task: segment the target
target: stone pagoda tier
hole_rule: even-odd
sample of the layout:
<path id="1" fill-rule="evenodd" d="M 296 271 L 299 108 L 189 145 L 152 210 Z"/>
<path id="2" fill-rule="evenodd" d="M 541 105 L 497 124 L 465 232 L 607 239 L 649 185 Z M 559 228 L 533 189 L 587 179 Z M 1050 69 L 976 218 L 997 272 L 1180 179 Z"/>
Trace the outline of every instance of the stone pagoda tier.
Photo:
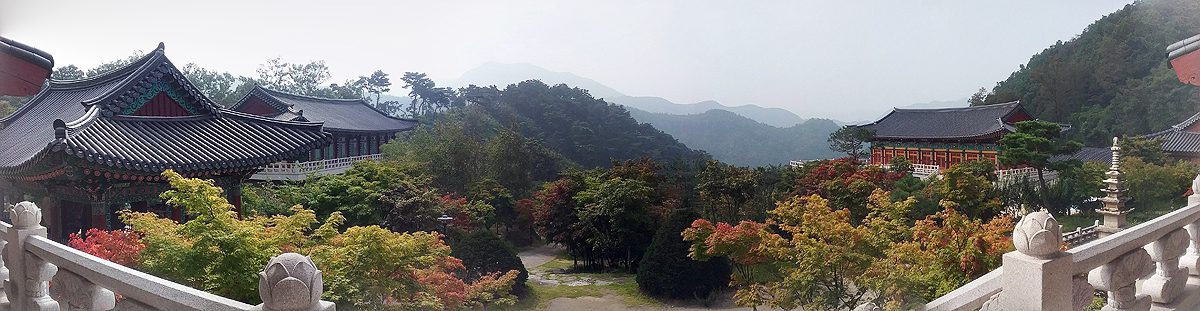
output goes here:
<path id="1" fill-rule="evenodd" d="M 1103 215 L 1103 222 L 1098 229 L 1100 237 L 1110 235 L 1127 227 L 1127 214 L 1133 211 L 1133 209 L 1126 209 L 1126 202 L 1130 199 L 1127 195 L 1127 190 L 1122 184 L 1122 180 L 1123 174 L 1120 169 L 1120 148 L 1118 145 L 1118 139 L 1114 136 L 1112 148 L 1112 162 L 1109 170 L 1106 174 L 1107 178 L 1103 182 L 1107 185 L 1102 190 L 1106 195 L 1098 200 L 1103 204 L 1101 208 L 1097 209 L 1097 212 Z"/>

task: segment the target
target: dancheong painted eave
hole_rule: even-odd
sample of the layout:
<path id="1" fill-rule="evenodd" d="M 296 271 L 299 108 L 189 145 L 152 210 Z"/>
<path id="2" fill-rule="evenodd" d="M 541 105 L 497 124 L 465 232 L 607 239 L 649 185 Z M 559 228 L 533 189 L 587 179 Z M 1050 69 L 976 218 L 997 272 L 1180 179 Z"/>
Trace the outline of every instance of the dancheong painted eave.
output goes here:
<path id="1" fill-rule="evenodd" d="M 260 87 L 256 87 L 230 109 L 268 117 L 279 120 L 298 121 L 315 121 L 324 122 L 325 129 L 332 132 L 366 132 L 391 133 L 411 130 L 419 124 L 415 120 L 393 117 L 373 107 L 362 99 L 340 99 L 324 98 L 300 95 Z"/>
<path id="2" fill-rule="evenodd" d="M 329 142 L 331 136 L 323 131 L 320 122 L 281 121 L 220 108 L 193 86 L 165 56 L 165 48 L 161 43 L 154 51 L 124 67 L 102 75 L 81 80 L 65 81 L 50 80 L 16 112 L 0 121 L 0 169 L 0 176 L 30 176 L 56 170 L 69 164 L 121 171 L 156 173 L 166 169 L 189 172 L 245 170 L 300 156 Z"/>

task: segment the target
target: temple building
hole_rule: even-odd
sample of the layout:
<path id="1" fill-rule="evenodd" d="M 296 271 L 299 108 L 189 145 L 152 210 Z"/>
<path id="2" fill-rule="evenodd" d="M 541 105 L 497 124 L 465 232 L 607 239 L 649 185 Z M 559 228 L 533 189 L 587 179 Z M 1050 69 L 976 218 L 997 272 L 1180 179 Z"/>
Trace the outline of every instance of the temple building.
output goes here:
<path id="1" fill-rule="evenodd" d="M 1013 123 L 1034 119 L 1018 102 L 1000 104 L 961 108 L 925 109 L 895 109 L 881 119 L 872 123 L 859 126 L 874 132 L 874 137 L 871 142 L 870 164 L 881 165 L 889 164 L 894 157 L 903 157 L 914 164 L 936 166 L 940 169 L 945 169 L 957 163 L 981 159 L 985 159 L 996 163 L 999 150 L 999 141 L 1002 136 L 1014 130 Z"/>
<path id="2" fill-rule="evenodd" d="M 285 121 L 324 122 L 324 130 L 332 134 L 333 139 L 321 148 L 311 151 L 308 155 L 267 166 L 263 171 L 252 178 L 260 180 L 290 180 L 303 179 L 310 175 L 323 175 L 343 172 L 355 162 L 362 160 L 377 160 L 381 158 L 380 147 L 396 137 L 397 133 L 415 128 L 418 121 L 390 116 L 361 99 L 336 99 L 305 96 L 256 87 L 231 108 L 238 111 Z"/>
<path id="3" fill-rule="evenodd" d="M 156 212 L 182 221 L 183 211 L 165 208 L 158 196 L 169 187 L 160 175 L 164 170 L 171 169 L 185 176 L 212 179 L 225 189 L 230 202 L 240 209 L 240 184 L 266 164 L 305 156 L 329 142 L 331 135 L 322 131 L 322 123 L 279 120 L 223 109 L 205 96 L 167 59 L 161 43 L 154 51 L 124 67 L 102 75 L 71 81 L 45 80 L 36 93 L 11 115 L 0 120 L 0 194 L 7 205 L 22 200 L 34 201 L 42 208 L 51 238 L 62 240 L 67 234 L 90 228 L 109 229 L 120 225 L 115 212 L 122 209 Z"/>

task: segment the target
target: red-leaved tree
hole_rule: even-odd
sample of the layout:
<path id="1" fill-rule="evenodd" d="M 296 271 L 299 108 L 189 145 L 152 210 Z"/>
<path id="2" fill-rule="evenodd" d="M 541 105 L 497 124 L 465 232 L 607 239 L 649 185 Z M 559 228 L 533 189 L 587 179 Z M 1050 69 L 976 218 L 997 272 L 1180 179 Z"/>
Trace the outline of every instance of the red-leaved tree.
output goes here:
<path id="1" fill-rule="evenodd" d="M 132 230 L 125 229 L 109 231 L 94 229 L 89 229 L 83 237 L 75 233 L 69 235 L 68 246 L 98 257 L 129 267 L 135 267 L 139 260 L 141 251 L 146 247 L 140 240 L 140 235 Z"/>

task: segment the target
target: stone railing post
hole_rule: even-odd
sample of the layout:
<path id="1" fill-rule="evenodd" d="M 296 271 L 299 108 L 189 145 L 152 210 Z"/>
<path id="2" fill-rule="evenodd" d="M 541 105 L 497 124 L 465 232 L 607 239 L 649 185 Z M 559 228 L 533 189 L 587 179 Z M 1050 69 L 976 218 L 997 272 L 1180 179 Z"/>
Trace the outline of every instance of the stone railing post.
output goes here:
<path id="1" fill-rule="evenodd" d="M 1137 248 L 1089 272 L 1089 282 L 1097 288 L 1108 292 L 1108 300 L 1103 310 L 1117 311 L 1122 310 L 1133 310 L 1142 311 L 1149 310 L 1152 301 L 1148 295 L 1138 294 L 1136 283 L 1145 270 L 1144 270 L 1151 259 L 1147 252 L 1144 248 Z"/>
<path id="2" fill-rule="evenodd" d="M 111 291 L 91 282 L 80 276 L 67 270 L 58 271 L 58 273 L 51 288 L 51 297 L 63 304 L 63 310 L 98 311 L 105 311 L 114 309 L 116 302 L 115 294 Z"/>
<path id="3" fill-rule="evenodd" d="M 1184 255 L 1190 243 L 1190 237 L 1186 229 L 1180 228 L 1171 232 L 1145 247 L 1150 257 L 1156 264 L 1156 273 L 1144 281 L 1142 290 L 1151 297 L 1153 302 L 1162 303 L 1169 303 L 1183 291 L 1187 283 L 1189 267 L 1180 267 L 1180 257 Z"/>
<path id="4" fill-rule="evenodd" d="M 1026 214 L 1016 226 L 1013 233 L 1013 242 L 1017 251 L 1008 253 L 1003 256 L 1002 292 L 996 297 L 997 301 L 988 303 L 991 309 L 997 307 L 1002 310 L 1082 310 L 1087 304 L 1079 302 L 1076 293 L 1082 292 L 1088 295 L 1090 300 L 1090 284 L 1076 280 L 1072 273 L 1072 254 L 1061 251 L 1063 241 L 1060 226 L 1050 214 L 1042 210 Z M 1072 295 L 1063 295 L 1063 293 L 1072 293 Z"/>
<path id="5" fill-rule="evenodd" d="M 259 293 L 263 303 L 253 308 L 252 311 L 335 311 L 334 303 L 320 300 L 323 290 L 323 281 L 321 273 L 309 257 L 294 253 L 284 253 L 271 259 L 260 274 Z"/>
<path id="6" fill-rule="evenodd" d="M 9 278 L 4 281 L 4 292 L 10 300 L 6 310 L 17 310 L 56 311 L 60 310 L 59 304 L 48 295 L 49 280 L 57 273 L 57 267 L 33 255 L 25 250 L 25 239 L 30 236 L 46 236 L 48 230 L 40 224 L 42 216 L 41 211 L 35 204 L 27 201 L 18 203 L 10 212 L 11 226 L 4 240 L 9 241 L 3 251 L 4 263 L 9 271 Z"/>
<path id="7" fill-rule="evenodd" d="M 1186 228 L 1190 235 L 1190 242 L 1186 254 L 1181 259 L 1181 265 L 1188 268 L 1190 275 L 1200 275 L 1200 219 L 1199 221 L 1187 225 Z M 1188 196 L 1188 205 L 1200 204 L 1200 174 L 1192 182 L 1193 195 Z"/>

